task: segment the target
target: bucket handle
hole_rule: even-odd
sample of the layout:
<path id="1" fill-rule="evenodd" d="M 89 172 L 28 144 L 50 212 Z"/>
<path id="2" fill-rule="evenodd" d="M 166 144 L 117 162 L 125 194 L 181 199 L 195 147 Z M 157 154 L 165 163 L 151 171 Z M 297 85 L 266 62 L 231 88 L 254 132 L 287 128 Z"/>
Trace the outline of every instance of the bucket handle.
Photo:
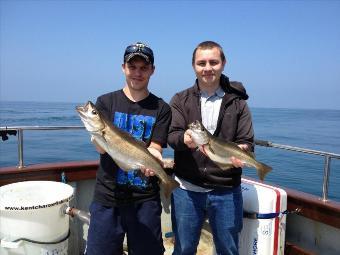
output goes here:
<path id="1" fill-rule="evenodd" d="M 11 241 L 7 240 L 6 236 L 5 238 L 1 239 L 1 247 L 11 249 L 16 249 L 20 247 L 23 242 L 23 240 Z"/>

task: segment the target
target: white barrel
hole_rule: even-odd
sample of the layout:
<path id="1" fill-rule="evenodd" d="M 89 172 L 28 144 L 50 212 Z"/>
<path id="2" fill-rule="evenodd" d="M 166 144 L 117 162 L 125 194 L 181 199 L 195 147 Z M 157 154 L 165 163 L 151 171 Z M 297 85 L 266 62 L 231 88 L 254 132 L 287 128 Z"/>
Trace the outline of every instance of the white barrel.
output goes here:
<path id="1" fill-rule="evenodd" d="M 243 217 L 243 228 L 240 234 L 239 241 L 239 255 L 279 255 L 284 254 L 285 233 L 286 227 L 286 214 L 281 212 L 285 212 L 287 208 L 287 194 L 283 189 L 247 179 L 242 178 L 241 189 L 242 187 L 243 203 L 243 210 L 248 217 Z M 212 254 L 216 255 L 215 248 Z"/>
<path id="2" fill-rule="evenodd" d="M 240 236 L 239 251 L 241 255 L 277 255 L 284 254 L 284 248 L 286 224 L 286 214 L 281 214 L 287 210 L 287 194 L 283 189 L 247 179 L 242 179 L 243 209 L 250 215 L 261 215 L 261 218 L 243 218 L 243 228 Z"/>
<path id="3" fill-rule="evenodd" d="M 0 187 L 0 235 L 1 243 L 0 254 L 67 254 L 68 245 L 67 240 L 69 232 L 69 217 L 63 211 L 63 209 L 73 197 L 73 187 L 64 183 L 49 181 L 26 181 L 11 184 Z"/>

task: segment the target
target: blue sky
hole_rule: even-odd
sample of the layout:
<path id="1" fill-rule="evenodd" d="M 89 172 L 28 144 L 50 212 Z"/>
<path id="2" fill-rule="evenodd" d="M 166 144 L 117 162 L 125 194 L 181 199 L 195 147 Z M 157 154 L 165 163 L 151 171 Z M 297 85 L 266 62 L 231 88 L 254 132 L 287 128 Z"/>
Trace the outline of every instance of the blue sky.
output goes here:
<path id="1" fill-rule="evenodd" d="M 191 63 L 192 51 L 198 43 L 207 40 L 213 40 L 221 44 L 226 54 L 228 63 L 224 72 L 232 80 L 242 81 L 250 95 L 249 106 L 257 107 L 340 109 L 340 1 L 97 1 L 32 1 L 0 0 L 0 100 L 31 101 L 50 101 L 82 103 L 88 100 L 94 100 L 101 94 L 121 88 L 124 84 L 124 78 L 121 67 L 123 53 L 126 46 L 137 41 L 147 42 L 154 51 L 156 70 L 150 82 L 150 90 L 167 101 L 177 92 L 192 85 L 195 78 Z"/>

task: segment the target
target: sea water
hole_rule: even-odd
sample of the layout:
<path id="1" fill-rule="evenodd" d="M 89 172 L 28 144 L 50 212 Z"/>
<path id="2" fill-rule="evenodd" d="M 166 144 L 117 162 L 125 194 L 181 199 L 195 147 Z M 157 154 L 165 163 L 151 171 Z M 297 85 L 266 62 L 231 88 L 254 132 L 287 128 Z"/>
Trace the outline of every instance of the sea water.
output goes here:
<path id="1" fill-rule="evenodd" d="M 306 148 L 340 154 L 340 110 L 290 109 L 250 108 L 252 112 L 254 128 L 256 139 L 270 141 L 274 143 Z M 313 194 L 321 197 L 324 171 L 324 157 L 283 150 L 279 149 L 256 146 L 256 155 L 257 159 L 273 167 L 273 171 L 267 175 L 265 181 L 271 183 Z M 90 141 L 90 136 L 84 128 L 79 130 L 35 131 L 24 131 L 24 165 L 41 163 L 86 160 L 93 160 L 98 159 L 98 155 Z M 2 101 L 0 105 L 0 127 L 25 126 L 83 126 L 75 110 L 76 103 L 8 102 Z M 9 136 L 7 141 L 0 141 L 0 167 L 18 165 L 17 137 Z M 340 202 L 340 160 L 332 159 L 329 186 L 329 198 Z M 257 179 L 255 168 L 244 168 L 243 174 Z M 169 148 L 164 151 L 164 157 L 173 157 L 173 150 Z"/>

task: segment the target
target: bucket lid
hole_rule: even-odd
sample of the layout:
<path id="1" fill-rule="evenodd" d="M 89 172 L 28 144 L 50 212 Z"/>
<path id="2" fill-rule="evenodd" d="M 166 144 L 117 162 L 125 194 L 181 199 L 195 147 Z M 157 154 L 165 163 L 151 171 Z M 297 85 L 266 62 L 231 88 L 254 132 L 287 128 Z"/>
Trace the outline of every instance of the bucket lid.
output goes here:
<path id="1" fill-rule="evenodd" d="M 32 210 L 46 208 L 58 205 L 67 202 L 73 198 L 73 187 L 69 185 L 60 182 L 48 181 L 26 181 L 9 184 L 0 187 L 0 210 L 20 211 L 21 210 Z"/>

